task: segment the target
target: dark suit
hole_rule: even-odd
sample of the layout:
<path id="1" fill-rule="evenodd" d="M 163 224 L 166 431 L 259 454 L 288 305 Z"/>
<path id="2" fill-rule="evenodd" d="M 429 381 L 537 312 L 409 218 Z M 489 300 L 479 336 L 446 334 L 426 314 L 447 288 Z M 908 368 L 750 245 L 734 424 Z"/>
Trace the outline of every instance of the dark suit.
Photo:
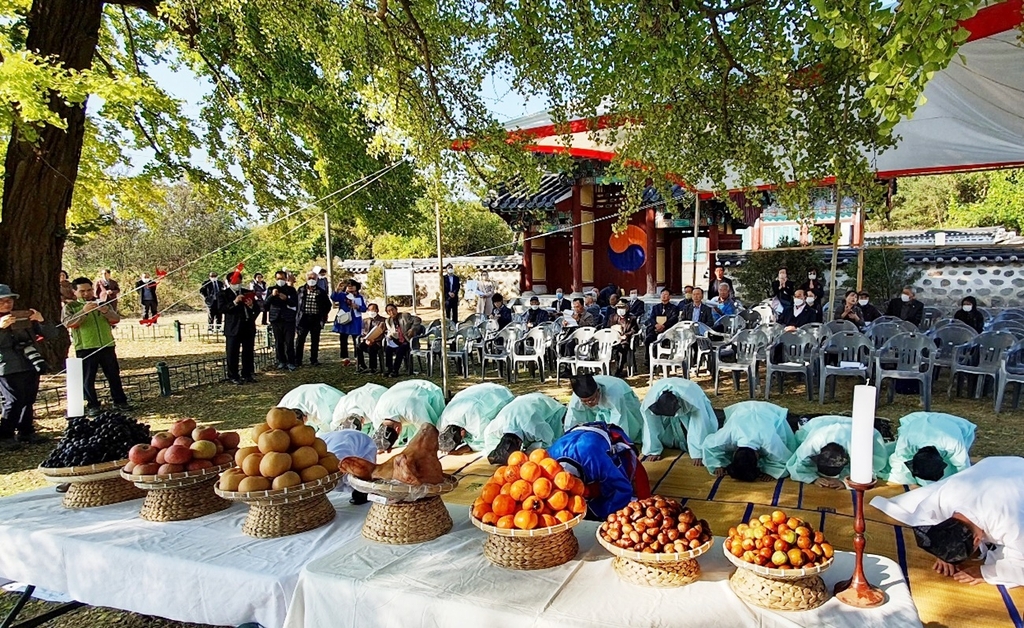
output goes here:
<path id="1" fill-rule="evenodd" d="M 698 318 L 698 322 L 710 327 L 714 327 L 714 314 L 712 308 L 705 303 L 702 302 L 699 308 Z M 693 321 L 695 305 L 691 300 L 680 306 L 678 320 L 681 321 Z"/>
<path id="2" fill-rule="evenodd" d="M 556 312 L 560 313 L 568 310 L 572 311 L 572 304 L 570 299 L 564 297 L 561 299 L 555 299 L 551 307 L 556 310 Z"/>
<path id="3" fill-rule="evenodd" d="M 219 279 L 208 279 L 201 284 L 200 293 L 203 297 L 208 313 L 208 328 L 212 330 L 214 325 L 220 326 L 223 322 L 223 317 L 218 308 L 219 294 L 228 288 L 221 283 Z"/>
<path id="4" fill-rule="evenodd" d="M 227 375 L 229 380 L 252 379 L 254 371 L 254 350 L 256 331 L 256 321 L 260 311 L 260 306 L 251 290 L 243 289 L 237 294 L 229 289 L 220 291 L 217 307 L 224 317 L 223 335 L 226 341 L 226 359 Z M 235 298 L 240 295 L 249 295 L 252 299 L 235 304 Z M 241 374 L 239 370 L 239 361 L 241 357 Z"/>
<path id="5" fill-rule="evenodd" d="M 269 322 L 274 334 L 276 359 L 278 366 L 295 364 L 295 349 L 294 345 L 296 322 L 296 311 L 298 300 L 297 293 L 294 287 L 286 285 L 282 287 L 276 285 L 269 287 L 264 306 L 268 309 Z"/>
<path id="6" fill-rule="evenodd" d="M 318 286 L 314 287 L 311 292 L 309 286 L 303 286 L 297 290 L 297 307 L 295 353 L 295 365 L 301 365 L 306 337 L 310 335 L 310 363 L 314 365 L 319 364 L 318 355 L 321 329 L 326 322 L 332 306 L 330 299 L 325 291 Z M 315 313 L 309 313 L 307 306 L 310 299 L 315 301 Z"/>
<path id="7" fill-rule="evenodd" d="M 537 309 L 535 310 L 531 308 L 527 312 L 527 317 L 526 322 L 528 327 L 535 327 L 538 325 L 549 321 L 549 313 L 543 309 Z"/>
<path id="8" fill-rule="evenodd" d="M 778 279 L 772 281 L 771 296 L 773 298 L 777 298 L 784 306 L 788 306 L 792 304 L 794 296 L 794 283 L 788 279 L 785 284 L 780 286 Z"/>
<path id="9" fill-rule="evenodd" d="M 445 318 L 451 321 L 458 321 L 458 306 L 459 294 L 461 287 L 461 281 L 459 277 L 453 274 L 449 275 L 446 274 L 444 278 L 444 314 Z"/>
<path id="10" fill-rule="evenodd" d="M 139 295 L 143 309 L 143 313 L 142 318 L 147 319 L 156 316 L 158 311 L 157 288 L 157 283 L 153 280 L 144 281 L 140 279 L 135 284 L 135 288 Z"/>
<path id="11" fill-rule="evenodd" d="M 724 277 L 720 280 L 714 277 L 709 284 L 707 298 L 719 297 L 719 284 L 726 284 L 729 286 L 730 296 L 735 296 L 733 284 L 730 278 L 722 276 Z"/>
<path id="12" fill-rule="evenodd" d="M 883 315 L 876 307 L 869 302 L 866 306 L 860 306 L 863 313 L 865 322 L 872 322 Z"/>
<path id="13" fill-rule="evenodd" d="M 493 307 L 490 317 L 496 319 L 498 324 L 498 329 L 501 330 L 511 322 L 512 318 L 512 314 L 510 309 L 505 305 L 503 304 L 499 307 Z"/>
<path id="14" fill-rule="evenodd" d="M 653 306 L 649 315 L 647 328 L 645 336 L 645 343 L 649 344 L 653 342 L 659 334 L 675 325 L 678 321 L 679 311 L 676 305 L 671 303 L 665 304 L 659 302 Z M 662 332 L 656 331 L 655 326 L 659 316 L 667 317 Z"/>
<path id="15" fill-rule="evenodd" d="M 912 323 L 917 326 L 920 326 L 923 320 L 923 304 L 914 299 L 904 303 L 900 297 L 890 300 L 886 310 L 886 315 L 893 316 Z"/>
<path id="16" fill-rule="evenodd" d="M 779 321 L 782 325 L 787 326 L 800 327 L 806 324 L 820 322 L 819 314 L 813 307 L 805 306 L 798 315 L 796 314 L 794 308 L 791 306 L 784 309 Z"/>

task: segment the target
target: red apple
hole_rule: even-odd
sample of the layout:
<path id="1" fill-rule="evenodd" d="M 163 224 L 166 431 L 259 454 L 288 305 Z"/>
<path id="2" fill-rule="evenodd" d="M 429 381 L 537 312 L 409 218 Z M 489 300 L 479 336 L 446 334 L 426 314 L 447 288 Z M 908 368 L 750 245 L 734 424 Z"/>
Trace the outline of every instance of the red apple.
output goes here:
<path id="1" fill-rule="evenodd" d="M 216 451 L 218 454 L 225 452 L 225 448 L 219 439 L 218 440 L 212 441 L 215 445 Z"/>
<path id="2" fill-rule="evenodd" d="M 215 443 L 209 440 L 199 440 L 192 444 L 191 449 L 192 457 L 196 459 L 208 460 L 211 459 L 218 454 Z"/>
<path id="3" fill-rule="evenodd" d="M 155 461 L 159 450 L 151 445 L 143 444 L 137 444 L 130 449 L 128 455 L 129 460 L 136 464 L 147 464 Z"/>
<path id="4" fill-rule="evenodd" d="M 155 461 L 159 465 L 166 464 L 166 453 L 167 449 L 159 449 Z"/>
<path id="5" fill-rule="evenodd" d="M 182 473 L 185 469 L 184 465 L 180 464 L 165 464 L 160 466 L 158 470 L 157 475 L 168 475 L 176 473 Z"/>
<path id="6" fill-rule="evenodd" d="M 146 464 L 138 465 L 133 469 L 132 474 L 136 476 L 143 476 L 156 475 L 161 467 L 162 466 L 155 463 L 150 463 Z"/>
<path id="7" fill-rule="evenodd" d="M 214 466 L 221 466 L 221 465 L 233 462 L 234 458 L 233 454 L 224 452 L 216 455 L 211 461 Z"/>
<path id="8" fill-rule="evenodd" d="M 218 438 L 218 433 L 216 429 L 208 426 L 198 427 L 194 429 L 191 436 L 194 441 L 206 440 L 213 441 Z"/>
<path id="9" fill-rule="evenodd" d="M 180 445 L 186 447 L 191 447 L 194 441 L 191 437 L 187 436 L 180 436 L 174 439 L 174 445 Z"/>
<path id="10" fill-rule="evenodd" d="M 240 443 L 240 435 L 236 432 L 225 432 L 220 434 L 218 439 L 223 445 L 226 450 L 236 449 Z"/>
<path id="11" fill-rule="evenodd" d="M 213 467 L 214 465 L 211 461 L 207 460 L 194 460 L 186 465 L 186 471 L 197 471 Z"/>
<path id="12" fill-rule="evenodd" d="M 189 436 L 196 427 L 196 421 L 193 419 L 183 419 L 178 421 L 171 427 L 170 432 L 176 437 L 185 436 Z"/>
<path id="13" fill-rule="evenodd" d="M 159 449 L 164 449 L 169 447 L 174 444 L 174 435 L 168 432 L 161 432 L 154 435 L 151 441 L 151 445 Z"/>
<path id="14" fill-rule="evenodd" d="M 168 464 L 177 465 L 184 465 L 192 460 L 192 452 L 190 448 L 179 445 L 173 445 L 167 449 L 165 457 Z"/>

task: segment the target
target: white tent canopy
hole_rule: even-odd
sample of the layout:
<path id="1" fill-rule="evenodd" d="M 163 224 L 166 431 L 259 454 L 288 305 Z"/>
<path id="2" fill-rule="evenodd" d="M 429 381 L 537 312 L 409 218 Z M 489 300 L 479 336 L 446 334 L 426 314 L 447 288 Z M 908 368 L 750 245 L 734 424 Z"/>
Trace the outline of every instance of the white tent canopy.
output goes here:
<path id="1" fill-rule="evenodd" d="M 964 60 L 957 55 L 944 70 L 935 74 L 924 90 L 926 101 L 911 118 L 900 121 L 895 128 L 897 147 L 870 157 L 879 177 L 883 178 L 1018 166 L 1024 165 L 1024 50 L 1017 44 L 1018 32 L 1015 27 L 1021 23 L 1021 0 L 1009 0 L 980 10 L 976 16 L 961 24 L 972 34 L 959 50 Z M 569 121 L 571 145 L 565 146 L 564 126 L 557 127 L 549 110 L 509 121 L 504 126 L 511 134 L 527 135 L 534 140 L 530 150 L 537 152 L 566 152 L 577 157 L 610 160 L 615 156 L 616 147 L 603 129 L 614 122 L 604 117 Z"/>

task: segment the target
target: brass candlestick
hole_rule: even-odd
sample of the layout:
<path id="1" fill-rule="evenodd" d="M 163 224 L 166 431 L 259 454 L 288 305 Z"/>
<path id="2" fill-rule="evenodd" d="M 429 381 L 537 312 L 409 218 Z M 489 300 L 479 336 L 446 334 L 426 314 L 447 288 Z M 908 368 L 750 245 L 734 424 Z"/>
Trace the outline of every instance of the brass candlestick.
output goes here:
<path id="1" fill-rule="evenodd" d="M 866 484 L 856 483 L 847 478 L 847 483 L 855 492 L 856 496 L 854 548 L 856 556 L 855 561 L 855 569 L 851 579 L 837 583 L 834 589 L 834 593 L 837 599 L 846 604 L 860 608 L 872 608 L 884 604 L 886 600 L 886 594 L 880 589 L 871 585 L 864 574 L 863 565 L 864 550 L 866 545 L 866 540 L 864 534 L 866 528 L 863 503 L 865 491 L 874 487 L 876 483 L 875 479 Z"/>

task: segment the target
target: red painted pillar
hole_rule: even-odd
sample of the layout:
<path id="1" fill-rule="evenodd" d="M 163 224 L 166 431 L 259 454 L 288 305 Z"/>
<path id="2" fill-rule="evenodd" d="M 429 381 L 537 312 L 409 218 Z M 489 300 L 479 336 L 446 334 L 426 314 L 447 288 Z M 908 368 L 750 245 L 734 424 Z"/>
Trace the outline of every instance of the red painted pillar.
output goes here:
<path id="1" fill-rule="evenodd" d="M 532 282 L 533 269 L 532 268 L 532 244 L 530 239 L 531 235 L 530 230 L 528 229 L 524 231 L 523 252 L 523 261 L 521 271 L 520 292 L 529 291 L 533 289 Z"/>
<path id="2" fill-rule="evenodd" d="M 580 186 L 578 182 L 574 184 L 572 192 L 572 220 L 571 257 L 572 279 L 572 288 L 573 292 L 581 292 L 583 288 L 582 279 L 582 233 L 580 225 L 581 221 Z"/>
<path id="3" fill-rule="evenodd" d="M 709 285 L 714 276 L 714 269 L 717 264 L 717 251 L 719 247 L 719 226 L 709 221 L 708 230 L 709 243 L 708 244 L 709 251 L 708 260 L 708 265 Z M 706 295 L 709 299 L 718 295 Z"/>
<path id="4" fill-rule="evenodd" d="M 646 241 L 646 259 L 645 263 L 646 285 L 646 294 L 654 294 L 657 288 L 656 283 L 656 273 L 658 261 L 658 252 L 655 225 L 655 210 L 652 206 L 646 209 L 645 223 Z"/>

